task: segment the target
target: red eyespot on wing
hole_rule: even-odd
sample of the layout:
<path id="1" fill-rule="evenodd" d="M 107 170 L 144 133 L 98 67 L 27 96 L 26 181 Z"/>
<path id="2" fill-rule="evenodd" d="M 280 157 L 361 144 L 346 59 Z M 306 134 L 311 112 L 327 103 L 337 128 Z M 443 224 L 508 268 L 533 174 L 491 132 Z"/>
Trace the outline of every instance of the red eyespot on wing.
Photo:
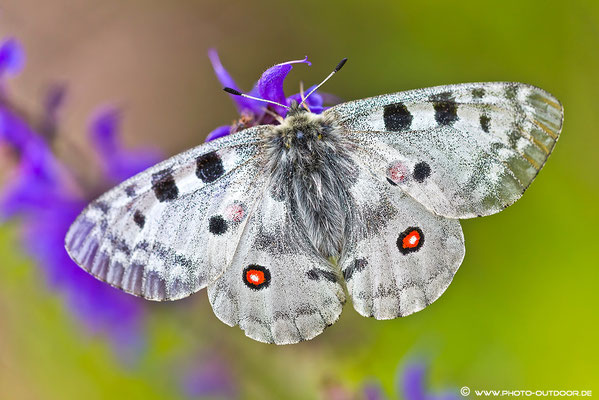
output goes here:
<path id="1" fill-rule="evenodd" d="M 421 229 L 417 227 L 410 227 L 400 234 L 397 240 L 397 246 L 400 252 L 405 255 L 406 254 L 417 251 L 421 248 L 424 242 L 424 235 Z"/>
<path id="2" fill-rule="evenodd" d="M 246 279 L 250 284 L 257 285 L 262 284 L 265 280 L 264 273 L 261 271 L 250 269 L 246 274 Z"/>
<path id="3" fill-rule="evenodd" d="M 412 248 L 417 247 L 420 241 L 420 235 L 417 230 L 413 230 L 404 238 L 402 242 L 402 246 L 405 248 Z"/>
<path id="4" fill-rule="evenodd" d="M 258 265 L 250 265 L 244 269 L 242 277 L 244 283 L 250 288 L 256 290 L 268 287 L 271 278 L 269 270 L 265 267 Z"/>

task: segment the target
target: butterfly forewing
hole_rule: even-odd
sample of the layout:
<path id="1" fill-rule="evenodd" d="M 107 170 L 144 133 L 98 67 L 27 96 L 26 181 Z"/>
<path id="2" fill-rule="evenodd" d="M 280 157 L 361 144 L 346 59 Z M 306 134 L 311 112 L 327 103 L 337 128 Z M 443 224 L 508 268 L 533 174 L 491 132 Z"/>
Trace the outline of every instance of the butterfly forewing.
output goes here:
<path id="1" fill-rule="evenodd" d="M 85 269 L 100 279 L 127 292 L 153 300 L 172 300 L 185 297 L 204 287 L 222 273 L 231 260 L 247 219 L 247 211 L 252 205 L 261 182 L 255 178 L 260 175 L 256 158 L 258 134 L 263 127 L 258 127 L 225 139 L 216 144 L 212 142 L 195 148 L 165 161 L 137 175 L 111 190 L 90 204 L 73 223 L 66 237 L 66 246 L 72 258 Z"/>
<path id="2" fill-rule="evenodd" d="M 561 130 L 563 111 L 559 101 L 546 92 L 533 86 L 516 83 L 470 83 L 409 91 L 345 103 L 334 107 L 327 111 L 357 143 L 363 158 L 368 160 L 373 173 L 387 176 L 389 183 L 398 186 L 429 209 L 440 215 L 455 218 L 466 218 L 492 214 L 500 211 L 520 198 L 542 167 L 553 148 Z"/>

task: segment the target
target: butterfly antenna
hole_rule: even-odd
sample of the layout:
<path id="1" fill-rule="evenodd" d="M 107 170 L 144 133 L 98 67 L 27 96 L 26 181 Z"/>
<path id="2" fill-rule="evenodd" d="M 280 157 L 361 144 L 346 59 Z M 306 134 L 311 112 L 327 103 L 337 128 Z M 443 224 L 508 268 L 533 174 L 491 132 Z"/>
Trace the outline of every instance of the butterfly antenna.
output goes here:
<path id="1" fill-rule="evenodd" d="M 347 61 L 347 58 L 343 58 L 338 64 L 335 68 L 324 80 L 308 93 L 302 101 L 299 106 L 302 106 L 307 99 L 318 89 L 336 73 L 342 68 Z"/>
<path id="2" fill-rule="evenodd" d="M 228 87 L 224 87 L 223 90 L 228 93 L 234 95 L 239 96 L 258 101 L 274 104 L 284 108 L 289 109 L 289 107 L 280 103 L 273 101 L 256 97 L 245 94 L 238 91 L 232 88 Z"/>

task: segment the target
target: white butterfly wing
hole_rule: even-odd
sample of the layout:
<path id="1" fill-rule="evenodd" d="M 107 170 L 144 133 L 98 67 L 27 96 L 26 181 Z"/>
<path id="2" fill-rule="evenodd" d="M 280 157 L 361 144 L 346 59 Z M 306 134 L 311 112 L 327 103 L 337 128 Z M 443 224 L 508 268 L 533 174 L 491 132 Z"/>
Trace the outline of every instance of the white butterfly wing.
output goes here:
<path id="1" fill-rule="evenodd" d="M 563 110 L 559 101 L 544 91 L 529 84 L 500 83 L 471 83 L 422 89 L 375 97 L 341 104 L 331 108 L 325 112 L 335 119 L 358 146 L 373 173 L 387 177 L 390 184 L 396 185 L 426 207 L 439 215 L 454 218 L 467 218 L 492 214 L 500 211 L 520 198 L 542 167 L 557 141 L 562 126 Z"/>
<path id="2" fill-rule="evenodd" d="M 259 133 L 268 127 L 257 127 L 197 147 L 173 157 L 135 176 L 109 191 L 93 202 L 81 213 L 71 227 L 65 239 L 66 248 L 73 260 L 96 277 L 129 293 L 153 300 L 173 300 L 185 297 L 199 290 L 215 279 L 230 264 L 247 220 L 247 214 L 258 194 L 255 179 L 260 167 L 257 161 Z"/>
<path id="3" fill-rule="evenodd" d="M 339 263 L 354 307 L 360 314 L 378 319 L 390 319 L 411 314 L 424 308 L 437 299 L 450 284 L 463 259 L 465 251 L 462 231 L 459 221 L 436 215 L 396 187 L 389 185 L 384 176 L 371 174 L 367 167 L 361 165 L 359 179 L 351 188 L 351 195 L 355 202 L 357 223 L 353 227 L 346 249 Z"/>
<path id="4" fill-rule="evenodd" d="M 345 299 L 338 272 L 326 259 L 316 253 L 303 236 L 294 230 L 287 204 L 274 200 L 267 190 L 252 212 L 232 263 L 218 280 L 208 286 L 208 295 L 214 311 L 218 318 L 230 326 L 239 325 L 249 337 L 262 342 L 281 344 L 289 344 L 313 338 L 338 319 Z"/>

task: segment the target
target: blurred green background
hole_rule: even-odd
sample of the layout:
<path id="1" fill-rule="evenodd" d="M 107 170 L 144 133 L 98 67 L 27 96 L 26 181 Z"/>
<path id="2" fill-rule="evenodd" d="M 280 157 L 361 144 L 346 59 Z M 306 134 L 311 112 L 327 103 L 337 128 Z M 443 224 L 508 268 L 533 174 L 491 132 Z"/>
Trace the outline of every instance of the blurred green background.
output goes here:
<path id="1" fill-rule="evenodd" d="M 591 1 L 504 1 L 500 2 L 392 1 L 230 1 L 52 0 L 4 0 L 0 12 L 0 34 L 16 36 L 25 46 L 28 59 L 25 71 L 11 85 L 16 97 L 27 107 L 38 108 L 40 94 L 51 82 L 66 82 L 70 92 L 63 116 L 62 133 L 90 151 L 84 132 L 87 118 L 96 105 L 112 101 L 124 108 L 124 136 L 128 145 L 153 143 L 171 155 L 202 142 L 209 131 L 236 118 L 235 110 L 214 76 L 206 54 L 208 47 L 217 48 L 225 65 L 243 89 L 249 89 L 264 69 L 274 64 L 308 55 L 313 66 L 296 66 L 286 81 L 287 93 L 297 92 L 300 79 L 310 85 L 325 76 L 341 57 L 349 57 L 348 65 L 324 89 L 347 100 L 420 87 L 460 82 L 505 80 L 531 83 L 552 92 L 565 106 L 565 121 L 562 135 L 550 160 L 522 199 L 499 215 L 462 222 L 466 241 L 466 258 L 446 294 L 425 310 L 406 318 L 388 321 L 361 318 L 348 303 L 340 320 L 312 341 L 282 348 L 248 340 L 240 329 L 226 327 L 213 315 L 204 291 L 180 303 L 149 305 L 146 342 L 139 359 L 123 362 L 103 336 L 86 333 L 64 307 L 62 298 L 49 288 L 38 267 L 18 250 L 17 223 L 0 227 L 0 399 L 140 398 L 145 399 L 186 398 L 176 378 L 188 368 L 185 356 L 217 353 L 227 362 L 241 399 L 327 398 L 327 388 L 338 386 L 355 393 L 367 381 L 379 382 L 388 396 L 397 397 L 397 372 L 409 359 L 423 357 L 430 363 L 430 387 L 514 390 L 590 390 L 599 395 L 598 295 L 599 113 L 599 3 Z"/>

